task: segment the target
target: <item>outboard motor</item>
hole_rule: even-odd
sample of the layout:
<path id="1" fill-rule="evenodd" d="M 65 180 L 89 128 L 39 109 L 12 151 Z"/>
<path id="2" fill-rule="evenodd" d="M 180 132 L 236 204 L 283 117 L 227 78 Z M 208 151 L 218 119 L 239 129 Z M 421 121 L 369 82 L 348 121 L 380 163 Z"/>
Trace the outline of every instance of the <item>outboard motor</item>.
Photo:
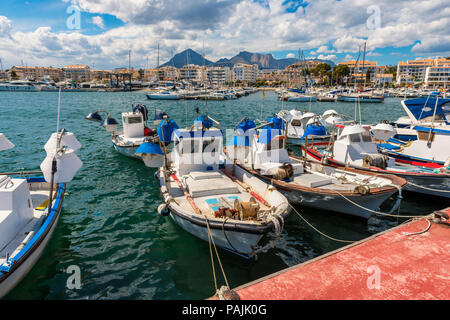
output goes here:
<path id="1" fill-rule="evenodd" d="M 388 165 L 389 157 L 385 155 L 377 154 L 365 154 L 363 158 L 363 166 L 365 167 L 369 167 L 371 166 L 380 168 L 385 170 Z"/>

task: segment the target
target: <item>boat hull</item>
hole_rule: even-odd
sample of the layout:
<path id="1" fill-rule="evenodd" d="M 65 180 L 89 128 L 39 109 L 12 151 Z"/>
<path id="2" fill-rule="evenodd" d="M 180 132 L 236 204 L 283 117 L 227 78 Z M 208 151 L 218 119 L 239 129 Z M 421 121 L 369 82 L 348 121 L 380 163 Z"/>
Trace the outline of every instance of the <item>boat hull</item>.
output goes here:
<path id="1" fill-rule="evenodd" d="M 114 140 L 113 142 L 114 148 L 120 153 L 128 157 L 137 159 L 141 159 L 142 158 L 134 154 L 139 146 L 138 145 L 128 146 L 119 146 Z"/>
<path id="2" fill-rule="evenodd" d="M 179 100 L 180 98 L 180 96 L 178 95 L 160 94 L 146 94 L 147 98 L 151 100 Z"/>
<path id="3" fill-rule="evenodd" d="M 446 198 L 450 198 L 450 175 L 427 173 L 419 174 L 421 173 L 411 173 L 393 170 L 388 170 L 372 167 L 362 167 L 350 166 L 358 170 L 374 173 L 391 174 L 405 179 L 408 183 L 405 187 L 405 190 L 412 192 Z M 307 149 L 307 158 L 311 160 L 322 161 L 322 155 L 315 150 Z M 338 167 L 345 167 L 344 164 L 333 159 L 327 158 L 327 164 Z M 306 151 L 302 145 L 302 152 Z M 423 187 L 414 186 L 418 185 Z"/>
<path id="4" fill-rule="evenodd" d="M 9 272 L 1 274 L 0 279 L 0 298 L 2 298 L 10 292 L 14 288 L 15 288 L 34 266 L 45 249 L 56 227 L 59 217 L 64 197 L 65 184 L 59 184 L 57 196 L 53 205 L 51 214 L 48 217 L 49 220 L 44 222 L 44 226 L 47 223 L 46 227 L 42 226 L 38 233 L 35 236 L 36 238 L 33 245 L 16 261 L 14 262 L 13 266 Z M 34 240 L 34 236 L 30 241 L 30 242 Z"/>
<path id="5" fill-rule="evenodd" d="M 216 246 L 220 247 L 243 256 L 249 255 L 258 244 L 264 234 L 255 234 L 243 232 L 226 230 L 211 228 L 211 235 L 213 236 Z M 189 221 L 183 213 L 177 210 L 172 206 L 170 206 L 170 215 L 174 222 L 184 230 L 197 237 L 207 242 L 208 242 L 208 234 L 207 227 L 198 225 Z"/>

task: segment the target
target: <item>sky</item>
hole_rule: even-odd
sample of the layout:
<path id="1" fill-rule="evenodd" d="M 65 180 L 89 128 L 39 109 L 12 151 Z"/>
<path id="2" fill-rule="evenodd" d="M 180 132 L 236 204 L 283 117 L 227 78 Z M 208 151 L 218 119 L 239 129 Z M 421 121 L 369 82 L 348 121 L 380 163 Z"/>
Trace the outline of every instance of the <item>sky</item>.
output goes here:
<path id="1" fill-rule="evenodd" d="M 213 61 L 223 58 L 230 58 L 242 51 L 272 53 L 275 58 L 298 57 L 298 51 L 303 50 L 305 57 L 331 60 L 337 62 L 355 60 L 366 42 L 366 60 L 377 61 L 379 65 L 395 65 L 400 61 L 443 56 L 450 56 L 450 0 L 309 0 L 151 0 L 0 0 L 0 57 L 4 69 L 17 65 L 62 67 L 69 64 L 86 64 L 95 69 L 108 69 L 128 66 L 128 51 L 131 50 L 131 65 L 136 68 L 154 68 L 157 62 L 157 46 L 159 42 L 161 64 L 170 59 L 174 54 L 190 48 L 200 53 L 204 52 L 207 59 Z"/>

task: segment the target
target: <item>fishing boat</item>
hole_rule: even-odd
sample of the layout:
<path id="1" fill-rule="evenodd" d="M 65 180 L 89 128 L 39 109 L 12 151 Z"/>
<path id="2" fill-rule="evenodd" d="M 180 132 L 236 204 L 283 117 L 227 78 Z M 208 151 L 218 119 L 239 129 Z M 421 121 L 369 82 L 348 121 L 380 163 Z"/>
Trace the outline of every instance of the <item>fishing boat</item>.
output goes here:
<path id="1" fill-rule="evenodd" d="M 396 163 L 394 158 L 379 154 L 377 146 L 373 141 L 370 132 L 379 141 L 386 141 L 395 134 L 395 129 L 388 124 L 381 123 L 371 128 L 366 128 L 358 124 L 347 126 L 343 129 L 336 141 L 333 142 L 327 150 L 319 149 L 309 145 L 305 147 L 302 146 L 303 152 L 307 153 L 308 158 L 337 167 L 352 168 L 374 174 L 390 174 L 405 179 L 408 183 L 404 190 L 446 198 L 450 198 L 450 172 L 447 166 L 445 167 L 416 162 L 404 163 Z"/>
<path id="2" fill-rule="evenodd" d="M 122 122 L 123 130 L 117 131 L 118 122 L 106 111 L 101 110 L 90 113 L 86 118 L 87 120 L 99 122 L 107 131 L 112 132 L 112 142 L 115 149 L 120 153 L 128 157 L 142 160 L 147 167 L 158 168 L 162 166 L 164 158 L 161 143 L 165 146 L 170 143 L 170 137 L 160 137 L 163 130 L 162 120 L 168 118 L 167 114 L 159 110 L 155 110 L 154 124 L 157 129 L 153 130 L 147 127 L 148 111 L 145 105 L 137 105 L 132 107 L 132 112 L 122 112 Z M 177 126 L 173 120 L 164 122 L 164 126 Z M 105 120 L 100 115 L 101 112 L 108 114 Z"/>
<path id="3" fill-rule="evenodd" d="M 208 241 L 212 240 L 219 247 L 246 258 L 253 257 L 265 249 L 268 245 L 260 246 L 259 244 L 264 235 L 274 230 L 279 237 L 289 210 L 287 199 L 273 187 L 263 182 L 229 161 L 221 161 L 222 156 L 223 137 L 221 130 L 212 126 L 213 122 L 209 116 L 202 116 L 196 120 L 191 128 L 174 131 L 173 137 L 174 147 L 169 160 L 157 171 L 157 177 L 164 202 L 158 210 L 163 215 L 169 215 L 182 229 L 203 240 Z"/>
<path id="4" fill-rule="evenodd" d="M 287 143 L 295 145 L 301 145 L 307 140 L 312 143 L 319 144 L 327 144 L 331 136 L 327 132 L 324 121 L 320 116 L 310 112 L 303 112 L 297 109 L 294 109 L 289 111 L 285 110 L 281 110 L 276 116 L 268 119 L 268 122 L 274 122 L 271 126 L 273 128 L 286 130 L 287 139 Z M 281 118 L 284 122 L 283 124 L 279 124 Z"/>
<path id="5" fill-rule="evenodd" d="M 9 292 L 23 279 L 36 263 L 47 245 L 55 229 L 60 215 L 65 193 L 66 183 L 71 181 L 77 171 L 82 165 L 81 160 L 76 156 L 75 151 L 82 146 L 71 132 L 66 133 L 64 129 L 53 134 L 45 146 L 47 156 L 40 166 L 43 172 L 18 172 L 0 173 L 0 298 L 4 297 Z M 0 151 L 15 147 L 4 135 L 0 133 Z M 44 176 L 35 176 L 39 174 Z"/>
<path id="6" fill-rule="evenodd" d="M 259 127 L 255 127 L 244 124 L 248 143 L 234 144 L 235 139 L 227 146 L 226 154 L 236 160 L 237 165 L 253 175 L 273 185 L 285 195 L 289 202 L 317 209 L 328 210 L 367 219 L 392 195 L 398 191 L 399 195 L 391 213 L 398 207 L 401 197 L 401 188 L 406 185 L 406 180 L 390 175 L 383 175 L 351 169 L 339 169 L 322 163 L 305 161 L 306 159 L 290 155 L 284 147 L 283 141 L 285 137 L 281 129 L 273 129 L 265 124 Z M 243 122 L 237 126 L 241 127 Z"/>

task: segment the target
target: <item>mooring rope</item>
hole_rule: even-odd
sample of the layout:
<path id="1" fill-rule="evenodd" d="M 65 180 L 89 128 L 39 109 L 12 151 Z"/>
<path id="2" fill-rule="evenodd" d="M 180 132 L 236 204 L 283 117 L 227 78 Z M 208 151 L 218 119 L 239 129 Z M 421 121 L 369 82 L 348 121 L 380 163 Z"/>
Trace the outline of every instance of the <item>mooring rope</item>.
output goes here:
<path id="1" fill-rule="evenodd" d="M 344 240 L 335 238 L 328 235 L 327 235 L 319 230 L 306 220 L 291 204 L 289 204 L 295 213 L 309 226 L 314 230 L 323 236 L 331 240 L 339 242 L 349 243 L 353 243 L 360 240 Z"/>
<path id="2" fill-rule="evenodd" d="M 427 187 L 422 186 L 408 181 L 408 184 L 410 184 L 416 187 L 431 191 L 436 192 L 450 193 L 450 190 L 440 190 Z"/>
<path id="3" fill-rule="evenodd" d="M 389 213 L 385 213 L 373 210 L 362 206 L 353 201 L 346 197 L 338 191 L 336 191 L 339 195 L 352 204 L 360 208 L 373 213 L 384 216 L 399 218 L 399 217 L 404 218 L 423 218 L 427 216 L 411 216 L 396 214 L 390 214 L 399 206 L 402 198 L 400 193 L 398 197 L 397 196 L 397 200 L 393 207 Z"/>

